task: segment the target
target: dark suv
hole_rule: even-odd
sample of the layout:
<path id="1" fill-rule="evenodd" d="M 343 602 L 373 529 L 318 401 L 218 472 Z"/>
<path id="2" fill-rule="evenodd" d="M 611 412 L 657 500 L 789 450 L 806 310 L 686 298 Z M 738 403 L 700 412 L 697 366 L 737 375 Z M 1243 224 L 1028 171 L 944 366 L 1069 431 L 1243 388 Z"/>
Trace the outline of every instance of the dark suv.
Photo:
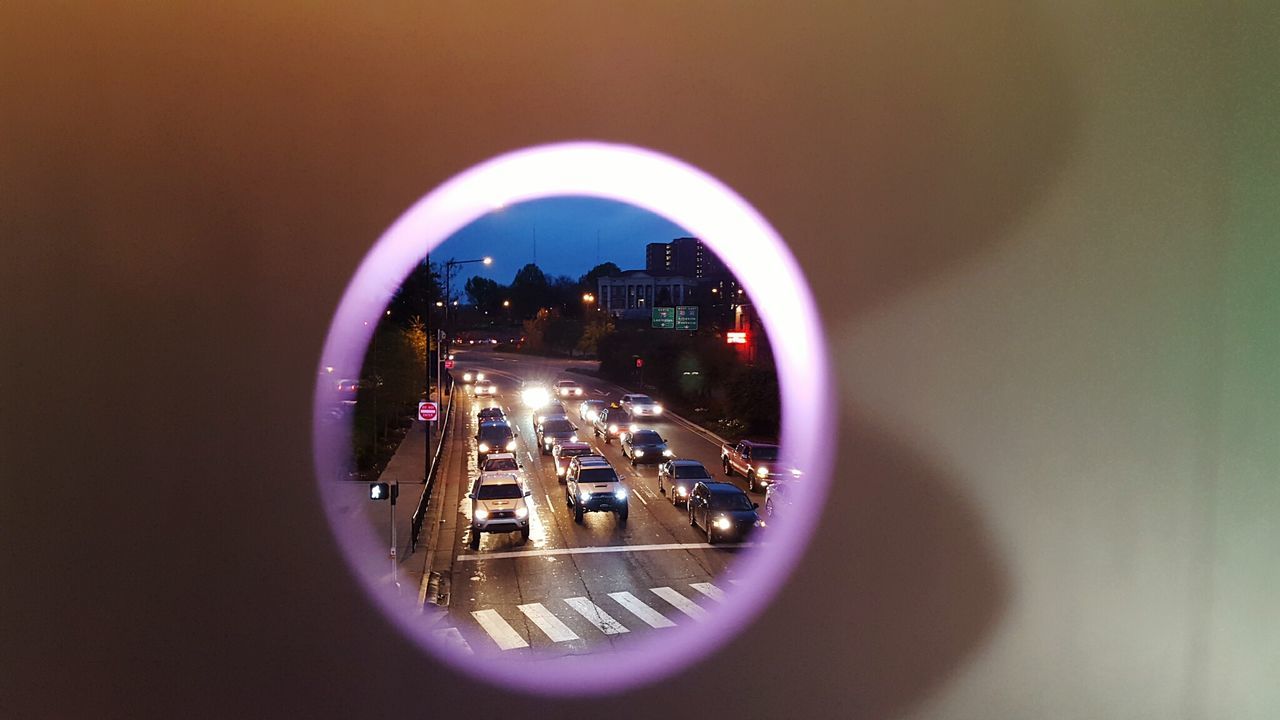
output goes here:
<path id="1" fill-rule="evenodd" d="M 571 459 L 565 476 L 566 505 L 573 511 L 575 523 L 581 524 L 585 512 L 614 512 L 619 524 L 624 526 L 629 515 L 628 492 L 617 473 L 602 456 L 579 456 Z"/>
<path id="2" fill-rule="evenodd" d="M 690 526 L 705 528 L 708 544 L 714 544 L 725 537 L 744 540 L 760 522 L 756 512 L 757 504 L 751 501 L 744 491 L 734 484 L 726 482 L 699 482 L 694 487 L 688 503 Z"/>

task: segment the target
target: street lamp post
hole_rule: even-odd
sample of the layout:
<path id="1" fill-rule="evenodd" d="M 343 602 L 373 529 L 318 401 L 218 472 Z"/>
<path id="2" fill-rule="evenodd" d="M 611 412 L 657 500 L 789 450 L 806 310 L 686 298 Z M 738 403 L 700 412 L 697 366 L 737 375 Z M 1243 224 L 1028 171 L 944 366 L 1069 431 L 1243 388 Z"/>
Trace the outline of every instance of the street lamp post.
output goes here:
<path id="1" fill-rule="evenodd" d="M 475 263 L 482 263 L 487 266 L 492 264 L 493 260 L 492 257 L 486 256 L 482 258 L 469 260 L 457 260 L 451 259 L 445 262 L 446 269 L 445 278 L 446 282 L 445 313 L 445 330 L 451 329 L 448 323 L 450 304 L 457 304 L 453 302 L 451 292 L 451 278 L 455 267 L 466 264 Z"/>

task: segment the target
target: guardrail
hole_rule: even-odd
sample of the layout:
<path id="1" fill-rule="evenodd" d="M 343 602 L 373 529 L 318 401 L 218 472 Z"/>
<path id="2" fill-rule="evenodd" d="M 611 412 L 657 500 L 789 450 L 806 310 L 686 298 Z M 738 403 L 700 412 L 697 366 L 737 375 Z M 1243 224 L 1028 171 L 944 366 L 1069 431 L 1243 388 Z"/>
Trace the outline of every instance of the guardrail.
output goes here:
<path id="1" fill-rule="evenodd" d="M 441 455 L 446 442 L 446 437 L 450 430 L 453 407 L 454 403 L 455 385 L 450 378 L 448 400 L 440 425 L 441 430 L 438 437 L 436 447 L 418 504 L 411 520 L 410 543 L 410 552 L 416 552 L 419 538 L 426 511 L 439 469 Z"/>

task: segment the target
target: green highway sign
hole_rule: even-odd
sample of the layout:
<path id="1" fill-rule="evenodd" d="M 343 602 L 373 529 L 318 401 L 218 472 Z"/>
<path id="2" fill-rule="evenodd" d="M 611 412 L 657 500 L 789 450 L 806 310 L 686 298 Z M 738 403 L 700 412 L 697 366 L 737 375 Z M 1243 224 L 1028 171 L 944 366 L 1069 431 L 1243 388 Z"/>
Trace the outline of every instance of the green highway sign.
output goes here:
<path id="1" fill-rule="evenodd" d="M 676 308 L 668 307 L 652 307 L 652 328 L 671 329 L 675 328 Z"/>
<path id="2" fill-rule="evenodd" d="M 699 310 L 698 306 L 677 306 L 675 309 L 674 328 L 678 330 L 688 330 L 693 331 L 698 329 L 699 321 Z"/>

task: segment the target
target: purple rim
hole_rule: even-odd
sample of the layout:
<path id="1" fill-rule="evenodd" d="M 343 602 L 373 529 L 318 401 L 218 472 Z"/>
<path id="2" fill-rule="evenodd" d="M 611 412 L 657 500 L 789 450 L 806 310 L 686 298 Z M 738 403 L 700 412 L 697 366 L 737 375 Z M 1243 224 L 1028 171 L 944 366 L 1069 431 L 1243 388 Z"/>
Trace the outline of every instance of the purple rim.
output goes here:
<path id="1" fill-rule="evenodd" d="M 742 554 L 734 564 L 742 583 L 728 588 L 723 606 L 706 620 L 669 633 L 651 633 L 624 650 L 541 662 L 528 658 L 485 658 L 458 653 L 435 640 L 417 605 L 416 588 L 395 589 L 387 580 L 386 546 L 361 512 L 352 512 L 343 478 L 351 463 L 347 424 L 330 421 L 326 411 L 338 399 L 333 379 L 356 376 L 376 322 L 399 285 L 422 256 L 469 223 L 506 204 L 566 195 L 592 196 L 628 203 L 666 217 L 702 239 L 721 257 L 755 301 L 769 335 L 779 373 L 783 417 L 781 442 L 788 460 L 804 470 L 805 480 L 794 493 L 790 518 L 820 517 L 819 504 L 828 489 L 832 467 L 830 448 L 819 439 L 831 437 L 831 426 L 819 427 L 813 408 L 828 404 L 833 391 L 818 310 L 798 265 L 780 236 L 746 201 L 713 177 L 679 160 L 638 147 L 590 141 L 538 146 L 504 154 L 457 175 L 418 201 L 382 235 L 361 263 L 337 307 L 320 360 L 313 409 L 313 454 L 320 497 L 345 559 L 372 601 L 410 638 L 438 660 L 482 680 L 540 695 L 596 695 L 621 691 L 660 680 L 703 658 L 743 630 L 767 605 L 790 574 L 817 523 L 779 521 L 769 534 L 773 539 Z M 592 682 L 580 687 L 562 682 L 566 671 L 590 665 Z"/>

